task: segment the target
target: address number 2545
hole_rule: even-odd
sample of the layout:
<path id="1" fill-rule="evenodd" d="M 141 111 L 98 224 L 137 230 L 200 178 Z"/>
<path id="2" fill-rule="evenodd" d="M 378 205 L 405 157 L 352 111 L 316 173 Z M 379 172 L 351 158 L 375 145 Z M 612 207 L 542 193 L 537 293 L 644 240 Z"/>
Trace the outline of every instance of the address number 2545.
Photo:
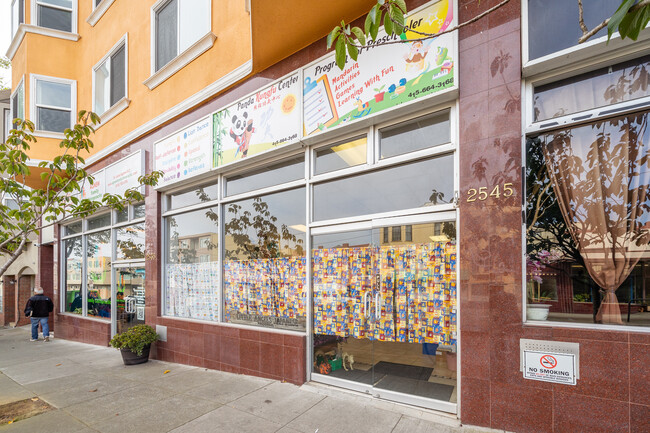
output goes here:
<path id="1" fill-rule="evenodd" d="M 488 187 L 470 188 L 467 192 L 467 202 L 473 202 L 477 200 L 477 199 L 482 201 L 487 199 L 491 197 L 498 199 L 502 197 L 505 198 L 512 196 L 514 194 L 513 185 L 512 183 L 504 183 L 502 186 L 498 185 L 494 186 L 488 194 Z"/>

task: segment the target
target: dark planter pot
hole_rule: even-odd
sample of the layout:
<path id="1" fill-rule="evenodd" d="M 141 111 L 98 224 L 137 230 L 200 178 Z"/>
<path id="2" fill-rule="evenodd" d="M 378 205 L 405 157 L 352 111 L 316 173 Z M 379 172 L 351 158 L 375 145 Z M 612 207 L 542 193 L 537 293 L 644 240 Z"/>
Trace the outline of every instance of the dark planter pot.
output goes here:
<path id="1" fill-rule="evenodd" d="M 120 349 L 124 365 L 135 365 L 145 363 L 148 361 L 151 346 L 148 345 L 144 347 L 142 355 L 140 356 L 128 349 L 123 349 L 125 348 Z"/>

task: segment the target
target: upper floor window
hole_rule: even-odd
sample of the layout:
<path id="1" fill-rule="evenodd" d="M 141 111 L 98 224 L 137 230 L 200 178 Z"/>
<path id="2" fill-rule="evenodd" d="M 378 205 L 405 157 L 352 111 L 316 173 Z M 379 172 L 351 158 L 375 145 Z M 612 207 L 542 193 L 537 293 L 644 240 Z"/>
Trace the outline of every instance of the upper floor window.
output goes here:
<path id="1" fill-rule="evenodd" d="M 11 97 L 11 118 L 13 119 L 18 118 L 23 119 L 25 118 L 24 105 L 24 82 L 22 79 L 14 92 Z"/>
<path id="2" fill-rule="evenodd" d="M 19 25 L 24 23 L 24 0 L 13 0 L 11 5 L 12 19 L 11 35 L 14 36 L 17 31 Z"/>
<path id="3" fill-rule="evenodd" d="M 154 7 L 155 23 L 155 71 L 157 71 L 186 50 L 211 30 L 211 2 L 207 0 L 165 0 L 160 2 Z"/>
<path id="4" fill-rule="evenodd" d="M 69 32 L 76 32 L 75 12 L 76 0 L 35 0 L 36 14 L 36 21 L 38 26 Z"/>
<path id="5" fill-rule="evenodd" d="M 33 91 L 31 117 L 35 124 L 38 131 L 59 132 L 59 133 L 72 126 L 73 121 L 76 110 L 76 81 L 33 75 L 32 87 Z"/>
<path id="6" fill-rule="evenodd" d="M 126 37 L 114 46 L 111 50 L 93 69 L 94 79 L 94 87 L 93 110 L 100 116 L 119 101 L 126 96 L 127 82 L 127 56 Z"/>
<path id="7" fill-rule="evenodd" d="M 532 60 L 578 45 L 578 39 L 583 35 L 579 25 L 579 12 L 577 2 L 568 2 L 564 0 L 528 0 L 528 58 Z M 591 0 L 584 5 L 584 20 L 587 27 L 591 29 L 613 14 L 617 9 L 621 2 L 620 0 Z M 594 39 L 607 34 L 607 29 L 605 28 L 591 38 Z"/>

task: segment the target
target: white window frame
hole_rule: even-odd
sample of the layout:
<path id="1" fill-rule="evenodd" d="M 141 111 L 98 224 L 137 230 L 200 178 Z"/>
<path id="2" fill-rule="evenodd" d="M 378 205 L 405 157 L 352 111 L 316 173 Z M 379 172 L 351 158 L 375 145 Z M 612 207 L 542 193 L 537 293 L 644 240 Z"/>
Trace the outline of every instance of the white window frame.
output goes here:
<path id="1" fill-rule="evenodd" d="M 124 87 L 125 91 L 123 97 L 119 99 L 116 103 L 109 107 L 100 115 L 101 123 L 94 129 L 97 129 L 120 113 L 128 107 L 130 103 L 128 96 L 128 33 L 125 33 L 122 37 L 92 68 L 92 111 L 96 113 L 95 99 L 96 86 L 95 77 L 96 72 L 105 62 L 109 62 L 109 69 L 110 67 L 110 58 L 122 47 L 124 47 L 125 56 Z M 108 96 L 110 100 L 110 90 Z M 109 87 L 110 85 L 110 76 L 109 78 Z"/>
<path id="2" fill-rule="evenodd" d="M 589 62 L 580 62 L 576 64 L 571 64 L 562 69 L 541 74 L 535 77 L 522 82 L 522 109 L 524 130 L 527 135 L 541 133 L 545 131 L 561 128 L 565 125 L 573 126 L 583 123 L 590 123 L 600 119 L 625 114 L 642 109 L 646 106 L 650 108 L 650 95 L 631 100 L 581 111 L 558 117 L 535 121 L 533 104 L 535 87 L 556 82 L 596 70 L 605 67 L 642 57 L 647 51 L 643 44 L 632 52 L 626 52 L 619 56 L 608 54 L 599 57 Z"/>
<path id="3" fill-rule="evenodd" d="M 48 106 L 40 104 L 36 104 L 37 81 L 46 81 L 56 83 L 71 85 L 71 122 L 69 126 L 71 128 L 75 123 L 77 115 L 77 85 L 75 80 L 47 76 L 35 74 L 30 74 L 30 87 L 32 90 L 33 94 L 30 98 L 30 118 L 36 127 L 38 126 L 38 116 L 37 107 L 43 107 L 61 110 L 61 107 L 52 106 Z M 65 137 L 63 132 L 59 132 L 47 131 L 36 129 L 34 135 L 39 137 L 63 139 Z"/>
<path id="4" fill-rule="evenodd" d="M 636 41 L 622 40 L 618 32 L 612 34 L 611 40 L 607 41 L 607 35 L 597 38 L 590 39 L 582 44 L 576 45 L 533 60 L 529 59 L 528 40 L 529 42 L 528 0 L 522 0 L 521 5 L 521 29 L 522 67 L 523 77 L 529 77 L 563 67 L 568 64 L 575 64 L 589 59 L 599 55 L 620 55 L 630 50 L 637 51 L 639 45 L 644 45 L 647 50 L 650 45 L 650 31 L 642 31 Z"/>
<path id="5" fill-rule="evenodd" d="M 13 39 L 17 32 L 20 25 L 25 23 L 25 0 L 12 0 L 11 5 L 11 38 Z M 14 7 L 22 2 L 23 10 L 23 18 L 21 23 L 19 15 L 17 21 L 14 18 Z"/>
<path id="6" fill-rule="evenodd" d="M 31 20 L 33 24 L 39 27 L 46 28 L 57 32 L 61 32 L 67 34 L 68 32 L 57 29 L 51 29 L 47 27 L 42 27 L 38 22 L 38 6 L 41 5 L 55 9 L 71 12 L 71 20 L 72 20 L 70 33 L 76 34 L 78 30 L 77 20 L 78 8 L 78 0 L 72 0 L 72 9 L 67 8 L 47 3 L 44 3 L 39 0 L 31 0 Z"/>
<path id="7" fill-rule="evenodd" d="M 99 5 L 95 5 L 95 0 L 90 0 L 92 7 L 92 12 L 85 21 L 92 26 L 95 26 L 100 19 L 106 12 L 114 2 L 116 0 L 102 0 Z"/>
<path id="8" fill-rule="evenodd" d="M 611 65 L 642 57 L 650 48 L 650 32 L 643 31 L 637 42 L 621 41 L 618 32 L 612 36 L 609 46 L 606 45 L 606 36 L 579 46 L 560 51 L 536 60 L 534 65 L 543 65 L 542 69 L 537 70 L 537 66 L 529 71 L 540 72 L 526 79 L 526 71 L 522 80 L 522 129 L 524 133 L 522 137 L 522 167 L 527 168 L 526 142 L 528 137 L 559 129 L 574 128 L 587 124 L 635 112 L 650 110 L 650 96 L 644 97 L 574 113 L 568 115 L 535 122 L 533 109 L 534 87 L 559 81 Z M 528 320 L 526 310 L 527 302 L 527 287 L 526 250 L 527 244 L 525 215 L 522 219 L 522 266 L 521 270 L 522 280 L 521 294 L 522 298 L 522 324 L 539 327 L 590 329 L 600 331 L 615 331 L 641 333 L 650 333 L 650 326 L 632 326 L 612 324 L 603 324 L 553 321 L 549 319 L 544 321 Z M 522 51 L 527 49 L 527 33 L 524 29 L 527 24 L 527 1 L 522 1 Z M 527 198 L 525 184 L 522 191 L 523 199 Z M 548 65 L 560 64 L 564 67 L 555 68 Z M 525 204 L 522 204 L 522 212 L 526 211 Z M 589 47 L 598 47 L 595 50 Z"/>
<path id="9" fill-rule="evenodd" d="M 151 34 L 150 41 L 150 77 L 143 82 L 151 91 L 199 56 L 212 47 L 217 37 L 212 31 L 212 2 L 209 0 L 205 0 L 208 7 L 208 14 L 210 21 L 208 32 L 183 51 L 179 51 L 176 56 L 165 65 L 156 71 L 156 16 L 159 10 L 168 4 L 172 0 L 158 0 L 150 9 Z M 177 10 L 177 48 L 180 49 L 180 6 Z"/>
<path id="10" fill-rule="evenodd" d="M 13 128 L 13 119 L 15 119 L 18 113 L 14 113 L 13 103 L 14 99 L 18 94 L 18 93 L 22 86 L 23 94 L 23 117 L 27 118 L 26 107 L 26 95 L 24 83 L 25 83 L 25 77 L 24 74 L 13 92 L 10 97 L 10 124 Z M 8 130 L 7 133 L 8 135 Z"/>

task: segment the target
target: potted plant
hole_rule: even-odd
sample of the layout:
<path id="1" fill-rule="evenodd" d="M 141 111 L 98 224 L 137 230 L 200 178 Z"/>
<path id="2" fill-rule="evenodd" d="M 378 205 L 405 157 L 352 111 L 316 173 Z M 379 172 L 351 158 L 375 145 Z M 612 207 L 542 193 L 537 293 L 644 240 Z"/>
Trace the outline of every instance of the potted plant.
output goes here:
<path id="1" fill-rule="evenodd" d="M 526 255 L 527 273 L 530 278 L 527 284 L 527 293 L 526 316 L 528 320 L 547 320 L 551 305 L 544 302 L 552 299 L 551 293 L 541 289 L 542 279 L 542 272 L 548 264 L 558 260 L 561 254 L 559 251 L 550 251 L 542 250 L 535 254 Z"/>
<path id="2" fill-rule="evenodd" d="M 375 94 L 375 100 L 376 102 L 380 102 L 383 101 L 385 92 L 383 90 L 385 86 L 386 85 L 383 85 L 377 88 L 374 88 L 374 91 L 378 93 Z"/>
<path id="3" fill-rule="evenodd" d="M 132 365 L 144 363 L 148 361 L 151 344 L 158 340 L 159 336 L 151 326 L 143 324 L 139 324 L 132 327 L 122 333 L 116 334 L 110 341 L 110 345 L 115 348 L 120 350 L 125 365 Z"/>

